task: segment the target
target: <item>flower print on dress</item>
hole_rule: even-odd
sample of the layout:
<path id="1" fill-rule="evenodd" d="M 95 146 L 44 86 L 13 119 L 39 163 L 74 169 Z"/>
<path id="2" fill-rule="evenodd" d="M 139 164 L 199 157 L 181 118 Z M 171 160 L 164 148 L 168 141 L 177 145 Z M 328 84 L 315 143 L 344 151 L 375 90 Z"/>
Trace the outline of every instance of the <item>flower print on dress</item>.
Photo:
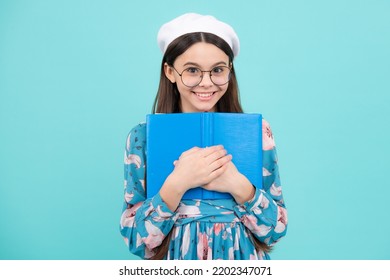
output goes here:
<path id="1" fill-rule="evenodd" d="M 126 227 L 133 227 L 135 224 L 135 220 L 134 218 L 136 214 L 138 209 L 142 204 L 140 201 L 139 203 L 138 203 L 130 208 L 128 208 L 122 213 L 120 223 L 122 229 Z"/>
<path id="2" fill-rule="evenodd" d="M 125 192 L 125 196 L 123 197 L 125 197 L 125 201 L 129 203 L 130 203 L 130 202 L 133 198 L 134 197 L 134 193 L 131 193 Z"/>
<path id="3" fill-rule="evenodd" d="M 190 244 L 191 242 L 190 225 L 191 224 L 185 224 L 184 227 L 183 231 L 184 231 L 182 239 L 182 243 L 180 249 L 182 253 L 182 255 L 186 255 L 188 253 Z"/>
<path id="4" fill-rule="evenodd" d="M 275 144 L 273 134 L 269 124 L 266 120 L 263 119 L 262 133 L 263 149 L 264 150 L 266 151 L 271 150 L 275 147 Z"/>
<path id="5" fill-rule="evenodd" d="M 262 171 L 263 169 L 263 176 L 270 176 L 273 174 L 269 171 L 264 167 L 263 167 Z"/>
<path id="6" fill-rule="evenodd" d="M 213 228 L 214 233 L 217 237 L 220 233 L 222 229 L 223 231 L 224 225 L 223 223 L 215 223 L 213 227 Z"/>
<path id="7" fill-rule="evenodd" d="M 258 223 L 258 219 L 254 216 L 249 215 L 245 215 L 244 217 L 243 215 L 242 221 L 249 230 L 255 234 L 259 236 L 266 236 L 271 230 L 272 228 L 273 227 L 262 224 L 259 225 Z"/>
<path id="8" fill-rule="evenodd" d="M 275 228 L 275 232 L 280 233 L 284 232 L 286 230 L 286 226 L 288 223 L 288 221 L 286 209 L 282 208 L 278 208 L 278 219 L 277 224 Z"/>
<path id="9" fill-rule="evenodd" d="M 141 166 L 141 159 L 138 155 L 132 154 L 127 155 L 126 151 L 125 153 L 124 159 L 124 163 L 129 165 L 131 164 L 135 164 L 137 168 L 140 168 Z"/>
<path id="10" fill-rule="evenodd" d="M 277 186 L 274 182 L 271 186 L 270 191 L 271 195 L 278 197 L 282 195 L 282 188 L 281 186 Z"/>
<path id="11" fill-rule="evenodd" d="M 156 209 L 156 213 L 157 213 L 159 217 L 164 218 L 168 218 L 172 216 L 172 213 L 170 212 L 165 212 L 162 210 L 162 206 L 160 205 L 158 205 Z"/>
<path id="12" fill-rule="evenodd" d="M 181 218 L 194 217 L 201 215 L 201 212 L 198 206 L 194 205 L 187 205 L 182 202 L 176 210 L 179 214 Z"/>
<path id="13" fill-rule="evenodd" d="M 142 239 L 147 247 L 152 249 L 160 245 L 165 236 L 164 235 L 160 229 L 157 226 L 153 225 L 151 221 L 145 221 L 145 227 L 148 234 L 149 235 L 145 238 Z"/>
<path id="14" fill-rule="evenodd" d="M 145 192 L 145 180 L 141 179 L 138 181 L 140 182 L 143 189 Z"/>
<path id="15" fill-rule="evenodd" d="M 198 238 L 197 243 L 198 241 L 197 248 L 197 255 L 199 260 L 204 260 L 211 259 L 212 255 L 211 249 L 209 245 L 209 238 L 207 234 L 199 231 L 198 234 Z"/>

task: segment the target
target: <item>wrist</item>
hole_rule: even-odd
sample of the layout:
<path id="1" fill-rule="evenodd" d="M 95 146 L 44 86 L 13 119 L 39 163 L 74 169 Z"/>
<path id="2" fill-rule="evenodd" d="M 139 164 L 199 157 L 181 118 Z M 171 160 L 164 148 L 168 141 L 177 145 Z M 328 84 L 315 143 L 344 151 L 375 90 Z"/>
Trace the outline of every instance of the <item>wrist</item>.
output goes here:
<path id="1" fill-rule="evenodd" d="M 238 182 L 238 183 L 233 192 L 231 192 L 232 195 L 238 204 L 243 204 L 250 200 L 254 197 L 255 193 L 255 188 L 251 182 L 250 182 L 243 174 Z"/>
<path id="2" fill-rule="evenodd" d="M 175 176 L 169 175 L 165 181 L 163 185 L 160 190 L 160 195 L 162 199 L 166 204 L 171 211 L 174 212 L 178 206 L 185 192 L 185 188 L 181 187 L 180 181 L 176 180 Z"/>
<path id="3" fill-rule="evenodd" d="M 166 179 L 163 185 L 163 188 L 165 188 L 167 192 L 171 193 L 171 194 L 180 196 L 180 199 L 188 189 L 183 181 L 173 173 L 171 173 Z"/>

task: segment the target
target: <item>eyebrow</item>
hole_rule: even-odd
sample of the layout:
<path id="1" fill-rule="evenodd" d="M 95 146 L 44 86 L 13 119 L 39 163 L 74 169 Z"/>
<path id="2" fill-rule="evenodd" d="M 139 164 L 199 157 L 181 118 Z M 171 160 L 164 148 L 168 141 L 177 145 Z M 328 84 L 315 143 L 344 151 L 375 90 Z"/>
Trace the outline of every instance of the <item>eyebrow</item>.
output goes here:
<path id="1" fill-rule="evenodd" d="M 201 68 L 201 67 L 198 63 L 192 62 L 186 62 L 183 66 L 183 67 L 186 66 L 195 66 L 199 68 Z M 229 65 L 225 62 L 223 61 L 219 61 L 221 62 L 214 63 L 211 68 L 215 68 L 214 67 L 222 64 L 226 66 Z"/>

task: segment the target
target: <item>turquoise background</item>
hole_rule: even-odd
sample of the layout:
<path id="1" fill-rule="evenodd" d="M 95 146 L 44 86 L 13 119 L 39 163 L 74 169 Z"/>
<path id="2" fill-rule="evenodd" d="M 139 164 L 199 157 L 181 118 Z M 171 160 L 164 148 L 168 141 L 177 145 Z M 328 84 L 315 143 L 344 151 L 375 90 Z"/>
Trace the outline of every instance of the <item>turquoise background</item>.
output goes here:
<path id="1" fill-rule="evenodd" d="M 161 24 L 187 11 L 210 14 L 230 23 L 236 29 L 241 41 L 241 53 L 235 60 L 243 105 L 246 112 L 261 112 L 271 124 L 276 138 L 282 183 L 290 221 L 288 234 L 275 248 L 272 259 L 390 259 L 389 180 L 390 31 L 390 1 L 383 0 L 271 1 L 124 1 L 97 1 L 1 0 L 0 5 L 0 259 L 131 259 L 118 231 L 123 198 L 123 151 L 127 132 L 150 112 L 157 88 L 161 55 L 156 43 L 156 34 Z"/>

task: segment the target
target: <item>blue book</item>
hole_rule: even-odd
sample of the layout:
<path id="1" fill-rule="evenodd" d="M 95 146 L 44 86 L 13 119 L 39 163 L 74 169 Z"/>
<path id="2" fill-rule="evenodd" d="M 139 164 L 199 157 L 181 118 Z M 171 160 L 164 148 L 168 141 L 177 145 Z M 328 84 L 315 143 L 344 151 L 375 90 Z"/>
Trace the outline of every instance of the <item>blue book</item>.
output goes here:
<path id="1" fill-rule="evenodd" d="M 158 193 L 168 175 L 173 171 L 174 167 L 173 162 L 178 159 L 183 152 L 193 147 L 207 147 L 222 144 L 229 154 L 233 156 L 232 161 L 240 172 L 245 175 L 254 186 L 258 188 L 262 188 L 262 114 L 236 113 L 182 113 L 160 114 L 150 114 L 146 116 L 147 129 L 146 133 L 147 137 L 146 180 L 146 191 L 148 199 Z M 205 190 L 200 187 L 188 190 L 184 195 L 182 199 L 220 199 L 231 198 L 231 194 Z"/>

